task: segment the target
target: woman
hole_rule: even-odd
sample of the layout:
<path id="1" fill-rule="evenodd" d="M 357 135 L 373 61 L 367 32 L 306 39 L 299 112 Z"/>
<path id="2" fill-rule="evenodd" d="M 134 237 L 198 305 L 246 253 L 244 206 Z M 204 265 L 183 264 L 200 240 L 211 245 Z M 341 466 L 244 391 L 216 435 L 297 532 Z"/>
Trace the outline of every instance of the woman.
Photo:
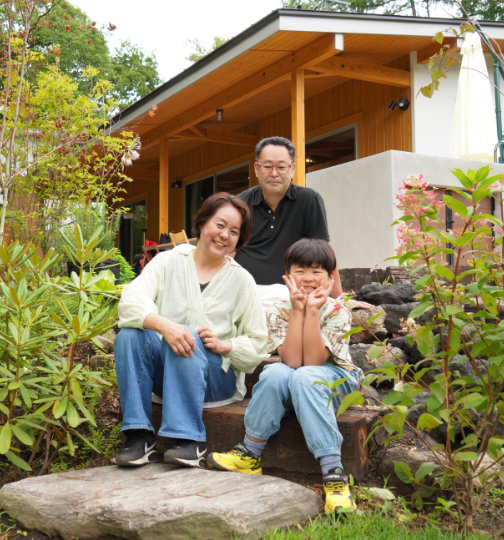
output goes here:
<path id="1" fill-rule="evenodd" d="M 266 358 L 267 328 L 252 276 L 228 255 L 244 246 L 250 237 L 250 211 L 243 201 L 227 193 L 217 193 L 205 200 L 194 219 L 194 232 L 198 240 L 196 248 L 185 244 L 158 254 L 135 280 L 124 288 L 119 305 L 119 332 L 115 344 L 116 369 L 123 417 L 122 430 L 127 438 L 123 448 L 116 458 L 116 463 L 121 466 L 141 465 L 160 459 L 155 450 L 155 436 L 152 420 L 151 391 L 163 396 L 161 424 L 158 435 L 174 439 L 174 446 L 164 454 L 165 461 L 190 466 L 201 466 L 206 452 L 206 434 L 202 419 L 203 402 L 243 398 L 245 394 L 244 376 Z"/>

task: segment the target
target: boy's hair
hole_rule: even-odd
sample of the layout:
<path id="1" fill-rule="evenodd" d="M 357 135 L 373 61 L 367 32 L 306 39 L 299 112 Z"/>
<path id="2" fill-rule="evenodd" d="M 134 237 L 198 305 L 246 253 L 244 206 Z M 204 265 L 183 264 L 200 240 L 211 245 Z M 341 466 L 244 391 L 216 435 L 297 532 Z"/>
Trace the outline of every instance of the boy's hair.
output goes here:
<path id="1" fill-rule="evenodd" d="M 306 268 L 314 265 L 319 266 L 326 270 L 329 275 L 336 269 L 336 256 L 330 244 L 324 240 L 318 239 L 314 239 L 302 238 L 289 247 L 285 253 L 283 259 L 284 270 L 289 274 L 292 265 L 295 265 Z"/>

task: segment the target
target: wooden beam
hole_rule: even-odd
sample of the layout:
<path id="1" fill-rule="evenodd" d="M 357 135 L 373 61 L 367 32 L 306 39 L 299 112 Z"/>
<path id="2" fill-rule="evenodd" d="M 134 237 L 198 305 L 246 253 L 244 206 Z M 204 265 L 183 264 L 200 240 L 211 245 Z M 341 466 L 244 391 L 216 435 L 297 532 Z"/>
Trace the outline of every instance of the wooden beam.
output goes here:
<path id="1" fill-rule="evenodd" d="M 160 142 L 159 163 L 159 173 L 158 194 L 159 216 L 158 222 L 159 230 L 159 234 L 169 232 L 168 222 L 169 206 L 169 147 L 167 138 L 163 138 Z"/>
<path id="2" fill-rule="evenodd" d="M 239 146 L 254 147 L 257 142 L 257 137 L 258 136 L 244 133 L 228 132 L 217 130 L 208 129 L 203 133 L 197 135 L 191 131 L 185 131 L 175 136 L 176 140 L 199 140 L 205 142 L 214 142 Z"/>
<path id="3" fill-rule="evenodd" d="M 394 68 L 352 60 L 347 60 L 341 57 L 327 59 L 312 67 L 313 71 L 354 79 L 404 88 L 409 88 L 411 84 L 410 76 L 410 72 Z"/>
<path id="4" fill-rule="evenodd" d="M 305 114 L 304 91 L 304 71 L 300 69 L 293 71 L 291 78 L 291 127 L 292 141 L 296 149 L 295 163 L 296 167 L 293 181 L 299 185 L 305 186 Z"/>
<path id="5" fill-rule="evenodd" d="M 336 54 L 334 35 L 330 34 L 320 37 L 301 49 L 288 54 L 278 61 L 244 79 L 214 96 L 171 119 L 141 136 L 142 146 L 144 148 L 163 136 L 170 136 L 189 128 L 214 116 L 217 108 L 225 109 L 242 102 L 277 84 L 279 81 L 289 79 L 292 71 L 298 69 L 306 69 Z"/>

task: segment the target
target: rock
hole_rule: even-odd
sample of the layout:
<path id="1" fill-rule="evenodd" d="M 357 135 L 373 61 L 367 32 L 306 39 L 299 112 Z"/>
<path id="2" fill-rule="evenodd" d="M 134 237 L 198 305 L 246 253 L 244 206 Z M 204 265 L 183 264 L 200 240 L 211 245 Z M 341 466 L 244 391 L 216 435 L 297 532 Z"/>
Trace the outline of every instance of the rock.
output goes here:
<path id="1" fill-rule="evenodd" d="M 401 332 L 402 327 L 401 320 L 406 321 L 411 311 L 417 304 L 416 301 L 415 303 L 393 304 L 382 304 L 381 306 L 386 313 L 385 326 L 388 333 L 393 334 L 397 334 Z"/>
<path id="2" fill-rule="evenodd" d="M 272 477 L 183 468 L 175 470 L 164 464 L 152 464 L 143 467 L 126 469 L 113 466 L 73 471 L 26 479 L 5 485 L 0 491 L 0 506 L 26 527 L 37 529 L 49 535 L 59 534 L 64 538 L 97 538 L 109 535 L 122 538 L 154 540 L 161 538 L 201 538 L 260 537 L 269 529 L 286 526 L 314 515 L 320 510 L 321 500 L 317 493 L 298 484 Z"/>
<path id="3" fill-rule="evenodd" d="M 376 306 L 370 309 L 357 309 L 352 312 L 352 329 L 361 326 L 364 330 L 350 336 L 350 343 L 373 342 L 378 338 L 379 340 L 387 336 L 387 331 L 384 325 L 386 314 L 384 310 L 379 306 Z M 373 317 L 375 317 L 370 323 L 369 320 Z"/>
<path id="4" fill-rule="evenodd" d="M 370 495 L 376 498 L 378 498 L 382 500 L 395 500 L 396 498 L 394 494 L 389 490 L 385 488 L 374 487 L 371 487 L 367 488 Z"/>
<path id="5" fill-rule="evenodd" d="M 103 352 L 107 353 L 108 354 L 113 353 L 113 350 L 115 338 L 115 334 L 112 330 L 105 335 L 96 336 L 98 340 L 101 344 Z"/>
<path id="6" fill-rule="evenodd" d="M 419 352 L 416 344 L 411 345 L 406 337 L 402 336 L 399 337 L 391 338 L 388 342 L 392 347 L 401 349 L 405 355 L 406 361 L 414 366 L 419 361 L 424 359 L 423 355 Z M 424 366 L 422 365 L 419 369 Z"/>
<path id="7" fill-rule="evenodd" d="M 394 465 L 397 462 L 402 462 L 407 464 L 410 468 L 413 476 L 422 463 L 431 462 L 435 461 L 431 452 L 424 448 L 421 448 L 415 445 L 408 446 L 401 444 L 402 445 L 389 446 L 381 462 L 378 466 L 378 471 L 381 476 L 388 478 L 388 484 L 398 488 L 399 493 L 406 494 L 411 493 L 414 489 L 412 485 L 403 483 L 395 474 Z"/>
<path id="8" fill-rule="evenodd" d="M 353 363 L 361 369 L 366 374 L 373 369 L 384 366 L 387 361 L 397 365 L 404 362 L 405 356 L 402 350 L 393 347 L 385 351 L 380 358 L 373 359 L 372 361 L 369 360 L 367 354 L 369 350 L 373 345 L 360 343 L 358 344 L 350 345 L 350 353 Z"/>
<path id="9" fill-rule="evenodd" d="M 413 285 L 409 282 L 399 282 L 392 285 L 387 284 L 383 285 L 375 283 L 363 286 L 355 298 L 358 300 L 368 302 L 375 305 L 388 304 L 399 304 L 411 302 L 414 300 L 414 294 Z"/>

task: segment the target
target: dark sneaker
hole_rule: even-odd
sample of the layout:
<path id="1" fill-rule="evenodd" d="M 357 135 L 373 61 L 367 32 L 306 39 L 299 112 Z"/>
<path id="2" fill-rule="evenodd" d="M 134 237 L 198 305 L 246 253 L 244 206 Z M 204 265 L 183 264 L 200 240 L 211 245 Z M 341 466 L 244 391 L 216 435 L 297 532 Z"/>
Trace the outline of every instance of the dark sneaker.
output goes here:
<path id="1" fill-rule="evenodd" d="M 233 449 L 228 452 L 222 453 L 212 452 L 208 458 L 208 463 L 211 468 L 228 471 L 252 474 L 262 474 L 261 457 L 255 458 L 249 453 L 243 444 L 238 444 Z"/>
<path id="2" fill-rule="evenodd" d="M 206 468 L 205 455 L 207 451 L 206 444 L 207 443 L 188 440 L 179 439 L 174 441 L 174 446 L 164 453 L 164 459 L 165 463 L 169 463 L 192 467 Z"/>
<path id="3" fill-rule="evenodd" d="M 341 468 L 336 468 L 323 477 L 323 487 L 326 497 L 325 505 L 324 509 L 326 513 L 332 513 L 340 511 L 348 512 L 352 512 L 356 510 L 356 505 L 350 492 L 348 477 Z"/>
<path id="4" fill-rule="evenodd" d="M 155 435 L 151 432 L 147 430 L 125 430 L 126 440 L 124 443 L 123 448 L 115 458 L 115 463 L 119 466 L 137 466 L 160 461 L 160 455 L 155 451 L 156 442 Z"/>

